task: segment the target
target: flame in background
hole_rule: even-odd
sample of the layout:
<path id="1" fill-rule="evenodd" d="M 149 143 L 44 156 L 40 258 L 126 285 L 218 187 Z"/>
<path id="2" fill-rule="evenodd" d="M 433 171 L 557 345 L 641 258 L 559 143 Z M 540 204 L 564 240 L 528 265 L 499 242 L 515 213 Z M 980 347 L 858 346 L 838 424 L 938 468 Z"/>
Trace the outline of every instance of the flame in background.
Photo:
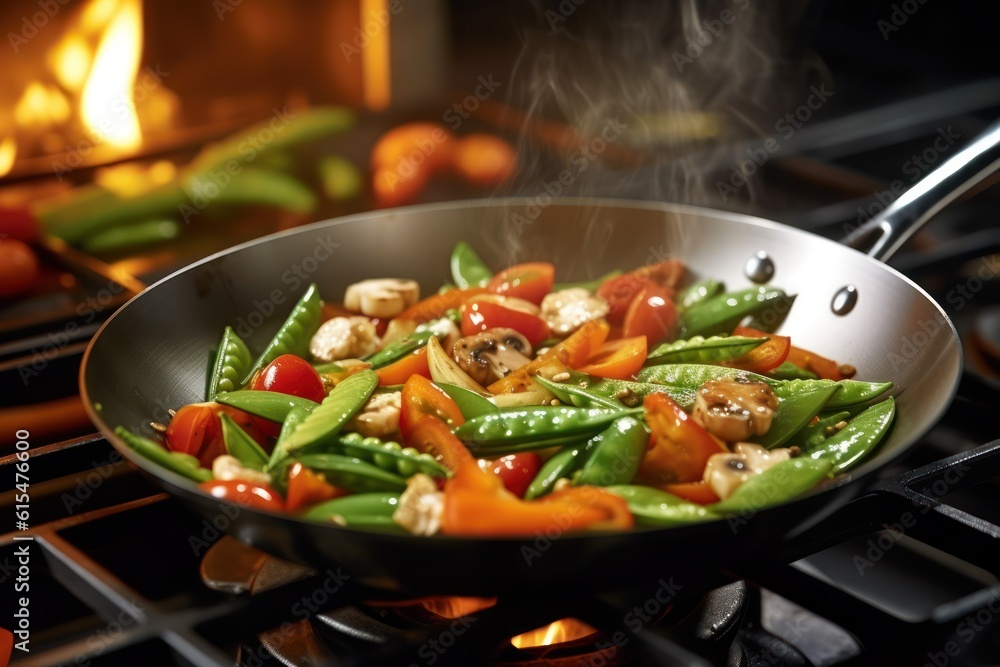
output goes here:
<path id="1" fill-rule="evenodd" d="M 15 141 L 10 136 L 0 141 L 0 177 L 6 175 L 13 167 L 17 152 L 17 147 Z"/>
<path id="2" fill-rule="evenodd" d="M 566 618 L 543 627 L 516 636 L 511 639 L 511 643 L 518 649 L 546 646 L 576 640 L 597 632 L 593 627 L 574 618 Z"/>
<path id="3" fill-rule="evenodd" d="M 363 96 L 366 107 L 374 111 L 381 111 L 388 107 L 391 97 L 390 44 L 389 32 L 391 27 L 384 18 L 380 22 L 379 18 L 392 16 L 388 11 L 388 0 L 360 0 L 360 22 L 370 41 L 361 51 L 361 62 L 363 81 Z"/>
<path id="4" fill-rule="evenodd" d="M 135 111 L 132 95 L 133 85 L 139 69 L 142 46 L 142 19 L 141 0 L 122 0 L 113 15 L 95 53 L 92 66 L 83 89 L 81 100 L 82 121 L 93 135 L 118 148 L 133 149 L 141 145 L 142 138 L 138 117 Z"/>

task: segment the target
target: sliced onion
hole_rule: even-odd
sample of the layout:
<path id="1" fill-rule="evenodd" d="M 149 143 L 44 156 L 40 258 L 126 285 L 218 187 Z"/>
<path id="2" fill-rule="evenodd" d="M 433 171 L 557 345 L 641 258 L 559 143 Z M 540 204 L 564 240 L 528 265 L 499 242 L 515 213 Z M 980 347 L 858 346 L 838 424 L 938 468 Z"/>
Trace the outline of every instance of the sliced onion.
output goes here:
<path id="1" fill-rule="evenodd" d="M 431 376 L 434 382 L 454 385 L 477 393 L 484 396 L 489 396 L 489 392 L 469 376 L 447 353 L 436 337 L 431 337 L 427 344 L 427 359 Z"/>

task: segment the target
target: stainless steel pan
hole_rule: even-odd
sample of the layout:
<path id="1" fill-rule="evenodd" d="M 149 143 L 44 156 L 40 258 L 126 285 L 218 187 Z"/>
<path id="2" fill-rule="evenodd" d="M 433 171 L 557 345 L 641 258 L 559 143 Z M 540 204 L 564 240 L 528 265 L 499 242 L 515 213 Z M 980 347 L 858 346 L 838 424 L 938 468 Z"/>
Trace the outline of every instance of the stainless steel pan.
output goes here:
<path id="1" fill-rule="evenodd" d="M 951 401 L 961 372 L 961 348 L 956 331 L 941 308 L 915 284 L 875 258 L 849 247 L 760 218 L 672 204 L 588 199 L 560 200 L 543 207 L 528 199 L 445 203 L 366 213 L 323 222 L 254 241 L 198 262 L 155 284 L 127 304 L 102 327 L 87 350 L 81 372 L 81 390 L 93 421 L 122 454 L 191 508 L 224 526 L 238 538 L 283 557 L 323 567 L 339 562 L 365 584 L 410 593 L 491 594 L 499 588 L 581 585 L 608 590 L 697 565 L 728 563 L 771 548 L 780 537 L 816 521 L 864 488 L 860 481 L 902 453 L 936 422 Z M 554 535 L 515 539 L 424 538 L 384 535 L 304 522 L 293 517 L 228 507 L 199 492 L 191 483 L 134 455 L 111 431 L 120 424 L 142 432 L 151 419 L 166 420 L 166 409 L 202 400 L 209 352 L 227 323 L 246 335 L 252 348 L 262 348 L 308 282 L 315 281 L 325 295 L 336 300 L 350 281 L 387 276 L 414 277 L 428 294 L 447 278 L 447 259 L 456 240 L 471 242 L 494 267 L 525 259 L 554 261 L 560 281 L 592 277 L 615 268 L 627 269 L 666 255 L 681 257 L 695 275 L 722 278 L 731 289 L 750 284 L 744 268 L 756 253 L 766 253 L 775 267 L 771 282 L 799 296 L 782 328 L 800 346 L 858 367 L 860 378 L 892 379 L 899 410 L 895 426 L 877 454 L 851 473 L 798 500 L 732 521 L 610 535 Z M 875 240 L 872 255 L 884 259 L 929 215 L 997 168 L 1000 127 L 995 126 L 977 142 L 959 153 L 849 240 L 854 243 Z"/>

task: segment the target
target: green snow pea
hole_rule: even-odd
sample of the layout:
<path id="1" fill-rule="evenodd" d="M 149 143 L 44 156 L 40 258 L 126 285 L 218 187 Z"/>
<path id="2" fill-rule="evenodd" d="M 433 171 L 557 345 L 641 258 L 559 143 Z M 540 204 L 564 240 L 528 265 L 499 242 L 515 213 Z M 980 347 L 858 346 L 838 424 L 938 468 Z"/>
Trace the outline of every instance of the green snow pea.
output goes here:
<path id="1" fill-rule="evenodd" d="M 676 297 L 675 302 L 679 310 L 687 310 L 705 301 L 721 294 L 724 289 L 724 283 L 711 278 L 707 278 L 702 280 L 695 282 L 682 290 Z"/>
<path id="2" fill-rule="evenodd" d="M 828 477 L 833 469 L 833 462 L 827 459 L 818 459 L 801 456 L 780 462 L 760 474 L 751 477 L 737 488 L 729 497 L 708 507 L 711 511 L 721 514 L 736 514 L 756 511 L 772 505 L 783 503 L 799 496 L 812 488 L 823 479 Z"/>
<path id="3" fill-rule="evenodd" d="M 313 365 L 318 374 L 340 374 L 344 372 L 345 368 L 337 362 L 327 362 L 329 363 L 315 364 Z"/>
<path id="4" fill-rule="evenodd" d="M 644 424 L 634 417 L 628 416 L 616 420 L 610 427 L 597 436 L 598 440 L 574 482 L 577 485 L 611 486 L 630 483 L 637 472 L 643 457 L 648 447 L 649 433 Z"/>
<path id="5" fill-rule="evenodd" d="M 236 384 L 245 377 L 252 363 L 252 356 L 247 346 L 231 327 L 227 326 L 224 331 L 212 368 L 206 400 L 213 401 L 218 393 L 238 390 L 242 385 Z"/>
<path id="6" fill-rule="evenodd" d="M 246 389 L 219 393 L 214 400 L 220 404 L 230 406 L 260 417 L 279 423 L 284 422 L 290 410 L 297 407 L 310 412 L 319 405 L 311 400 L 288 394 L 263 390 L 253 390 Z"/>
<path id="7" fill-rule="evenodd" d="M 777 367 L 768 372 L 767 375 L 777 380 L 796 380 L 800 379 L 807 380 L 812 380 L 819 379 L 819 376 L 815 373 L 806 369 L 801 368 L 790 362 L 786 361 Z"/>
<path id="8" fill-rule="evenodd" d="M 490 458 L 518 452 L 535 450 L 588 437 L 600 431 L 616 419 L 624 415 L 642 413 L 642 408 L 616 411 L 578 408 L 565 406 L 540 406 L 531 408 L 516 408 L 474 418 L 453 431 L 475 455 Z"/>
<path id="9" fill-rule="evenodd" d="M 466 420 L 487 414 L 498 414 L 500 409 L 490 401 L 481 395 L 473 391 L 453 385 L 444 383 L 437 383 L 440 388 L 456 403 Z"/>
<path id="10" fill-rule="evenodd" d="M 625 499 L 638 525 L 666 527 L 696 523 L 721 518 L 720 516 L 704 506 L 692 503 L 677 496 L 653 487 L 630 485 L 609 486 L 606 490 Z"/>
<path id="11" fill-rule="evenodd" d="M 283 487 L 285 479 L 285 469 L 290 462 L 289 455 L 286 448 L 286 442 L 291 433 L 304 421 L 310 411 L 298 406 L 290 410 L 285 418 L 270 457 L 264 469 L 267 472 L 272 474 L 272 481 Z"/>
<path id="12" fill-rule="evenodd" d="M 243 466 L 257 470 L 262 470 L 268 462 L 268 455 L 239 425 L 235 423 L 229 415 L 220 411 L 219 415 L 221 423 L 224 443 L 227 453 L 236 458 Z"/>
<path id="13" fill-rule="evenodd" d="M 302 515 L 304 519 L 326 523 L 331 522 L 353 528 L 390 530 L 397 532 L 406 533 L 404 529 L 393 521 L 392 517 L 398 506 L 398 494 L 389 492 L 373 492 L 350 495 L 324 502 L 314 506 Z"/>
<path id="14" fill-rule="evenodd" d="M 868 454 L 882 440 L 893 420 L 895 412 L 894 399 L 891 397 L 870 407 L 856 417 L 843 429 L 823 442 L 815 449 L 807 450 L 807 455 L 815 460 L 825 461 L 831 464 L 833 472 L 840 472 L 850 467 Z"/>
<path id="15" fill-rule="evenodd" d="M 171 452 L 155 441 L 134 434 L 122 426 L 117 426 L 114 433 L 120 438 L 132 449 L 145 458 L 171 471 L 198 482 L 209 481 L 214 477 L 209 469 L 201 468 L 197 460 L 189 455 L 177 452 Z"/>
<path id="16" fill-rule="evenodd" d="M 791 298 L 787 296 L 783 290 L 773 287 L 762 286 L 720 295 L 705 300 L 680 313 L 678 321 L 680 335 L 685 338 L 697 335 L 708 335 L 729 333 L 745 318 L 751 316 L 761 317 L 765 312 L 772 313 L 786 312 L 790 307 Z"/>
<path id="17" fill-rule="evenodd" d="M 329 447 L 330 452 L 355 457 L 370 463 L 383 470 L 408 478 L 417 473 L 422 473 L 437 478 L 448 478 L 451 472 L 430 454 L 422 453 L 411 447 L 404 448 L 396 442 L 382 440 L 376 437 L 365 437 L 358 433 L 341 434 L 335 443 Z"/>
<path id="18" fill-rule="evenodd" d="M 723 336 L 714 336 L 707 338 L 695 336 L 688 339 L 658 345 L 647 356 L 646 366 L 661 364 L 719 362 L 735 359 L 749 352 L 770 339 L 765 337 Z"/>
<path id="19" fill-rule="evenodd" d="M 779 397 L 789 396 L 797 392 L 811 390 L 821 387 L 838 387 L 838 389 L 825 406 L 826 409 L 842 408 L 867 402 L 886 392 L 894 385 L 890 382 L 866 382 L 854 380 L 841 380 L 837 382 L 826 379 L 817 380 L 790 380 L 772 385 L 775 392 Z"/>
<path id="20" fill-rule="evenodd" d="M 604 396 L 596 392 L 590 391 L 570 381 L 564 383 L 554 382 L 538 375 L 534 378 L 537 383 L 551 391 L 562 403 L 584 408 L 595 408 L 615 410 L 624 410 L 623 404 L 616 399 Z"/>
<path id="21" fill-rule="evenodd" d="M 372 369 L 383 368 L 420 348 L 425 346 L 431 337 L 439 336 L 436 332 L 429 330 L 416 331 L 401 339 L 388 345 L 381 350 L 365 358 L 364 361 L 370 363 Z"/>
<path id="22" fill-rule="evenodd" d="M 282 354 L 292 354 L 302 357 L 308 357 L 310 339 L 318 328 L 322 317 L 322 303 L 317 286 L 312 283 L 296 304 L 287 318 L 273 338 L 242 380 L 241 386 L 248 384 L 256 373 Z"/>
<path id="23" fill-rule="evenodd" d="M 801 429 L 785 442 L 786 447 L 798 447 L 805 451 L 817 447 L 833 434 L 829 430 L 842 421 L 848 421 L 852 415 L 847 411 L 841 411 L 824 416 L 820 413 L 820 419 L 814 423 L 808 425 Z"/>
<path id="24" fill-rule="evenodd" d="M 751 441 L 769 449 L 781 446 L 810 422 L 820 411 L 838 388 L 831 386 L 796 392 L 784 397 L 778 396 L 778 406 L 775 412 L 769 429 L 764 435 L 751 437 Z"/>
<path id="25" fill-rule="evenodd" d="M 307 468 L 322 472 L 325 478 L 333 485 L 357 493 L 382 491 L 401 492 L 406 489 L 406 479 L 399 475 L 382 469 L 356 457 L 324 453 L 313 453 L 297 457 L 297 461 Z"/>
<path id="26" fill-rule="evenodd" d="M 780 382 L 767 377 L 747 371 L 720 366 L 701 364 L 662 364 L 642 369 L 636 376 L 639 381 L 683 387 L 696 390 L 709 380 L 713 380 L 736 377 L 750 381 L 765 382 L 773 387 Z"/>
<path id="27" fill-rule="evenodd" d="M 460 289 L 467 289 L 471 287 L 484 287 L 493 276 L 492 271 L 472 248 L 466 242 L 458 241 L 451 255 L 450 262 L 451 275 L 454 282 Z"/>
<path id="28" fill-rule="evenodd" d="M 347 377 L 333 389 L 319 406 L 315 407 L 312 411 L 284 441 L 284 446 L 290 454 L 305 447 L 320 444 L 332 439 L 349 420 L 365 405 L 378 383 L 378 376 L 369 368 Z"/>
<path id="29" fill-rule="evenodd" d="M 568 445 L 548 459 L 542 466 L 526 490 L 524 498 L 530 500 L 549 494 L 559 479 L 568 478 L 583 464 L 584 452 L 590 452 L 598 436 L 594 436 L 583 444 Z"/>

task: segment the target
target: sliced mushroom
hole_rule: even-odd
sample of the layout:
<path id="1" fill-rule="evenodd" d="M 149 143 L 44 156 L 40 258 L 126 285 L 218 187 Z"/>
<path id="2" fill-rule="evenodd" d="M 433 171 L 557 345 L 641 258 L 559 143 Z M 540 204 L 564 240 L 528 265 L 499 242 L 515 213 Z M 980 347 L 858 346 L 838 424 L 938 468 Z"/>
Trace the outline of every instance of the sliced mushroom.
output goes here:
<path id="1" fill-rule="evenodd" d="M 405 279 L 370 279 L 349 285 L 345 292 L 344 305 L 348 310 L 359 311 L 368 316 L 373 317 L 387 318 L 394 317 L 419 301 L 419 286 L 416 281 Z"/>
<path id="2" fill-rule="evenodd" d="M 793 453 L 791 449 L 783 448 L 768 450 L 756 444 L 741 442 L 733 446 L 733 452 L 715 454 L 709 457 L 703 475 L 704 480 L 720 499 L 728 498 L 738 487 L 754 475 L 758 475 L 778 463 L 789 459 Z"/>
<path id="3" fill-rule="evenodd" d="M 529 362 L 533 350 L 527 339 L 515 330 L 507 328 L 493 328 L 478 334 L 460 339 L 453 348 L 453 357 L 458 364 L 470 377 L 481 385 L 486 386 L 506 376 L 521 366 Z"/>
<path id="4" fill-rule="evenodd" d="M 561 337 L 567 336 L 577 330 L 586 322 L 604 317 L 609 313 L 610 307 L 607 301 L 583 288 L 571 288 L 551 293 L 545 296 L 541 304 L 541 315 L 555 335 Z"/>
<path id="5" fill-rule="evenodd" d="M 344 359 L 364 357 L 378 350 L 381 343 L 374 324 L 367 317 L 336 317 L 323 323 L 310 342 L 310 352 L 317 359 L 324 362 L 330 362 Z"/>
<path id="6" fill-rule="evenodd" d="M 400 495 L 398 507 L 393 514 L 393 521 L 415 535 L 433 535 L 439 531 L 444 507 L 444 494 L 438 490 L 437 484 L 428 476 L 424 474 L 416 474 L 410 478 L 406 490 Z"/>
<path id="7" fill-rule="evenodd" d="M 768 430 L 779 401 L 767 383 L 747 381 L 735 377 L 706 381 L 697 393 L 693 414 L 707 431 L 728 442 L 744 441 L 753 435 L 764 435 Z"/>
<path id="8" fill-rule="evenodd" d="M 367 437 L 374 437 L 385 439 L 398 433 L 401 408 L 401 393 L 397 392 L 375 393 L 358 414 L 349 423 L 346 428 L 357 432 Z"/>

